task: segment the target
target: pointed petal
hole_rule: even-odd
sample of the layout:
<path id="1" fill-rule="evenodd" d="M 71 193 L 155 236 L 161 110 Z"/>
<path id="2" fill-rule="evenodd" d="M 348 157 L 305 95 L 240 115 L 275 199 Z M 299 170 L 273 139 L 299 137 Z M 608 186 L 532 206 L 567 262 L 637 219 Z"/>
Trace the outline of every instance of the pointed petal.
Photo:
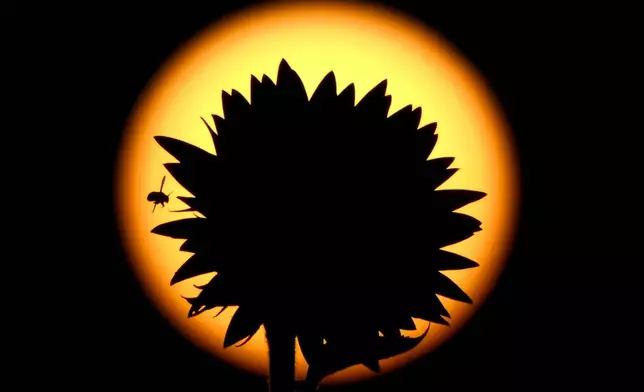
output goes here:
<path id="1" fill-rule="evenodd" d="M 341 107 L 346 108 L 353 108 L 355 101 L 355 85 L 351 82 L 338 96 L 338 102 Z"/>
<path id="2" fill-rule="evenodd" d="M 335 75 L 333 72 L 329 72 L 323 79 L 318 86 L 312 95 L 310 100 L 312 103 L 325 102 L 329 102 L 337 97 L 337 87 Z"/>
<path id="3" fill-rule="evenodd" d="M 196 253 L 191 256 L 175 273 L 169 285 L 173 285 L 182 281 L 201 275 L 218 271 L 216 260 L 213 256 L 206 253 Z"/>
<path id="4" fill-rule="evenodd" d="M 418 167 L 419 171 L 418 172 L 419 180 L 421 181 L 420 186 L 426 189 L 433 190 L 435 189 L 446 181 L 458 171 L 458 169 L 446 169 L 454 160 L 454 158 L 446 158 L 438 158 L 429 160 L 421 163 Z"/>
<path id="5" fill-rule="evenodd" d="M 220 116 L 213 114 L 212 116 L 216 129 L 216 134 L 214 137 L 214 142 L 216 151 L 218 156 L 225 157 L 229 155 L 233 145 L 233 141 L 236 135 L 232 130 L 231 122 L 228 121 Z"/>
<path id="6" fill-rule="evenodd" d="M 213 129 L 212 128 L 202 116 L 201 119 L 206 126 L 208 130 L 211 137 L 212 142 L 215 149 L 216 152 L 216 140 L 217 136 Z"/>
<path id="7" fill-rule="evenodd" d="M 250 104 L 241 93 L 236 90 L 232 90 L 232 95 L 222 90 L 222 105 L 225 119 L 230 120 L 236 119 L 234 120 L 244 119 L 250 109 Z"/>
<path id="8" fill-rule="evenodd" d="M 178 163 L 168 163 L 163 165 L 175 180 L 189 192 L 192 194 L 201 196 L 199 190 L 203 188 L 205 185 L 201 179 L 205 173 L 193 170 L 189 166 Z M 205 171 L 206 168 L 202 166 L 200 171 Z"/>
<path id="9" fill-rule="evenodd" d="M 476 232 L 481 231 L 481 222 L 471 216 L 459 213 L 450 213 L 444 216 L 436 216 L 434 220 L 434 227 L 430 228 L 431 234 L 425 239 L 439 248 L 454 244 L 465 240 L 473 236 Z"/>
<path id="10" fill-rule="evenodd" d="M 263 322 L 262 316 L 258 309 L 251 306 L 242 305 L 237 310 L 233 316 L 228 327 L 224 340 L 224 349 L 242 340 L 253 336 L 259 329 Z"/>
<path id="11" fill-rule="evenodd" d="M 417 131 L 416 136 L 416 158 L 423 161 L 427 159 L 433 150 L 436 144 L 438 137 L 435 133 L 437 127 L 437 123 L 432 123 L 422 127 Z"/>
<path id="12" fill-rule="evenodd" d="M 472 260 L 463 256 L 443 250 L 439 250 L 434 258 L 435 268 L 440 271 L 447 270 L 459 270 L 477 267 L 480 265 Z"/>
<path id="13" fill-rule="evenodd" d="M 155 136 L 154 138 L 157 143 L 175 158 L 181 162 L 188 161 L 199 163 L 207 161 L 211 159 L 216 159 L 215 156 L 206 151 L 191 144 L 173 138 L 162 136 Z"/>
<path id="14" fill-rule="evenodd" d="M 391 96 L 385 96 L 387 85 L 387 80 L 385 79 L 371 90 L 360 100 L 356 106 L 356 109 L 364 113 L 365 119 L 370 119 L 385 118 L 389 110 L 391 103 Z"/>
<path id="15" fill-rule="evenodd" d="M 207 204 L 204 199 L 200 198 L 181 196 L 177 196 L 177 199 L 181 201 L 186 204 L 189 208 L 179 211 L 183 212 L 187 212 L 194 211 L 199 212 L 207 218 L 210 214 L 211 209 L 208 202 Z M 173 212 L 179 212 L 178 210 Z"/>
<path id="16" fill-rule="evenodd" d="M 297 104 L 304 103 L 308 100 L 303 82 L 297 73 L 289 66 L 287 62 L 283 59 L 280 63 L 278 70 L 277 82 L 276 85 L 281 93 L 286 97 L 288 101 Z"/>
<path id="17" fill-rule="evenodd" d="M 189 312 L 189 317 L 193 317 L 208 310 L 218 307 L 234 306 L 239 305 L 240 299 L 240 293 L 236 289 L 238 286 L 234 280 L 228 279 L 220 275 L 215 275 L 208 283 L 203 286 L 202 290 L 197 297 L 191 298 L 185 298 L 192 306 Z"/>
<path id="18" fill-rule="evenodd" d="M 440 273 L 438 273 L 433 276 L 432 275 L 431 284 L 434 292 L 437 294 L 454 300 L 471 304 L 472 302 L 471 298 L 455 283 L 447 277 Z"/>
<path id="19" fill-rule="evenodd" d="M 486 196 L 486 193 L 477 191 L 465 190 L 458 190 L 450 189 L 448 190 L 437 190 L 433 193 L 431 202 L 432 206 L 432 209 L 443 211 L 454 211 L 476 201 L 480 200 Z"/>
<path id="20" fill-rule="evenodd" d="M 272 93 L 275 86 L 271 79 L 267 75 L 263 75 L 261 83 L 255 76 L 252 76 L 251 81 L 251 106 L 256 110 L 270 103 L 273 95 Z"/>
<path id="21" fill-rule="evenodd" d="M 421 107 L 417 107 L 417 108 L 413 110 L 411 114 L 410 121 L 411 129 L 416 130 L 418 129 L 422 115 L 422 109 Z"/>
<path id="22" fill-rule="evenodd" d="M 271 88 L 276 87 L 275 83 L 266 75 L 264 74 L 262 77 L 262 84 L 266 87 Z"/>
<path id="23" fill-rule="evenodd" d="M 411 129 L 413 120 L 411 116 L 412 109 L 412 105 L 407 105 L 396 112 L 389 116 L 387 120 L 390 127 L 395 130 L 402 129 Z"/>
<path id="24" fill-rule="evenodd" d="M 167 222 L 159 225 L 152 229 L 152 233 L 155 234 L 177 239 L 182 239 L 193 238 L 206 235 L 208 229 L 206 220 L 197 218 L 188 218 L 179 220 Z"/>
<path id="25" fill-rule="evenodd" d="M 199 241 L 188 239 L 180 246 L 179 250 L 184 252 L 197 253 L 201 252 L 203 250 L 207 247 L 207 245 L 200 241 Z"/>

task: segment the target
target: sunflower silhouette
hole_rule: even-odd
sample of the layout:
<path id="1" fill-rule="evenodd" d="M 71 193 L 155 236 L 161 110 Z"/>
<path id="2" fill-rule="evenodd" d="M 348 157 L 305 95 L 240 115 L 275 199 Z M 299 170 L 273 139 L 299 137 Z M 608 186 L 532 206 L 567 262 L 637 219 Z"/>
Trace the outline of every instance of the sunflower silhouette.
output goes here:
<path id="1" fill-rule="evenodd" d="M 269 351 L 270 391 L 289 392 L 295 390 L 294 355 L 296 338 L 309 367 L 307 378 L 297 386 L 312 391 L 326 375 L 359 363 L 379 372 L 379 360 L 397 355 L 415 347 L 428 331 L 416 338 L 403 337 L 400 330 L 416 330 L 412 317 L 447 326 L 449 315 L 437 295 L 471 304 L 471 298 L 440 271 L 477 267 L 478 263 L 441 248 L 467 239 L 481 229 L 478 219 L 454 211 L 485 196 L 482 192 L 467 190 L 436 190 L 458 170 L 450 167 L 455 158 L 447 157 L 428 159 L 437 141 L 436 122 L 419 128 L 421 109 L 409 105 L 388 117 L 391 98 L 386 92 L 387 80 L 381 82 L 356 104 L 353 83 L 337 94 L 334 72 L 329 72 L 309 99 L 299 75 L 282 59 L 275 84 L 266 74 L 260 80 L 251 76 L 250 102 L 237 91 L 222 94 L 224 117 L 213 115 L 214 129 L 204 120 L 214 144 L 216 155 L 174 138 L 156 136 L 156 141 L 179 162 L 164 164 L 168 171 L 193 197 L 178 196 L 191 210 L 202 215 L 161 224 L 151 231 L 156 234 L 185 240 L 179 250 L 194 253 L 175 273 L 171 284 L 212 272 L 218 272 L 194 298 L 186 298 L 191 306 L 187 317 L 193 317 L 215 308 L 238 306 L 226 331 L 223 346 L 246 343 L 264 324 Z"/>

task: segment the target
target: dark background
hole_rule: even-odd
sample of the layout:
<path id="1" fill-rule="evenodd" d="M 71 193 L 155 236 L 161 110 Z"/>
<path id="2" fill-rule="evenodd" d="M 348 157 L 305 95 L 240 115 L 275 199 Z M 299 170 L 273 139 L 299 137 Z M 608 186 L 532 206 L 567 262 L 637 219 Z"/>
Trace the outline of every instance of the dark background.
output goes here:
<path id="1" fill-rule="evenodd" d="M 521 220 L 513 253 L 495 291 L 472 320 L 457 336 L 427 358 L 396 374 L 383 376 L 367 383 L 341 387 L 337 391 L 497 390 L 520 391 L 595 388 L 618 390 L 635 364 L 613 350 L 617 336 L 609 327 L 614 323 L 626 324 L 622 305 L 602 293 L 629 295 L 635 290 L 606 279 L 599 282 L 590 277 L 590 264 L 619 258 L 615 253 L 605 253 L 594 244 L 607 241 L 592 230 L 603 217 L 590 197 L 579 198 L 579 189 L 597 192 L 606 184 L 585 182 L 600 173 L 585 158 L 600 154 L 596 145 L 604 122 L 590 128 L 578 120 L 597 109 L 580 103 L 577 96 L 595 93 L 608 82 L 596 72 L 598 62 L 615 49 L 597 26 L 611 18 L 581 9 L 499 2 L 480 5 L 453 2 L 442 4 L 416 2 L 412 5 L 397 4 L 399 9 L 420 18 L 447 37 L 481 70 L 498 96 L 515 133 L 521 164 L 523 199 Z M 27 6 L 15 13 L 13 42 L 19 43 L 40 31 L 37 45 L 17 45 L 19 55 L 35 59 L 28 66 L 47 65 L 46 84 L 39 85 L 41 107 L 57 107 L 41 124 L 41 144 L 58 143 L 75 153 L 55 152 L 54 171 L 66 174 L 57 179 L 80 193 L 62 192 L 65 205 L 73 204 L 78 213 L 65 219 L 78 230 L 62 235 L 76 250 L 59 249 L 51 256 L 72 284 L 55 279 L 56 291 L 48 294 L 68 301 L 50 313 L 41 312 L 52 348 L 30 351 L 23 364 L 41 369 L 30 381 L 60 387 L 157 389 L 176 385 L 187 390 L 265 390 L 265 381 L 232 369 L 197 349 L 175 332 L 148 302 L 126 264 L 114 223 L 112 192 L 113 165 L 122 132 L 137 96 L 164 60 L 187 39 L 228 11 L 241 8 L 242 3 L 182 2 L 173 3 L 115 2 L 102 4 Z M 602 295 L 591 294 L 601 285 Z M 592 249 L 582 256 L 579 249 Z"/>

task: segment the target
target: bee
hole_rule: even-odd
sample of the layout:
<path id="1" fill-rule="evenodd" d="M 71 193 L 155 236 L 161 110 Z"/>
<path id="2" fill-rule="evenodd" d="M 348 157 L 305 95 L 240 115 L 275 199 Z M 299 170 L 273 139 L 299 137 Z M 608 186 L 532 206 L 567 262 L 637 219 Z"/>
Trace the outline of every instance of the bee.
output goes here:
<path id="1" fill-rule="evenodd" d="M 172 192 L 166 195 L 163 191 L 163 187 L 165 182 L 166 176 L 162 178 L 160 189 L 159 191 L 150 192 L 147 197 L 147 201 L 155 203 L 154 204 L 152 212 L 154 212 L 159 203 L 163 208 L 165 205 L 165 203 L 169 203 L 169 197 Z"/>

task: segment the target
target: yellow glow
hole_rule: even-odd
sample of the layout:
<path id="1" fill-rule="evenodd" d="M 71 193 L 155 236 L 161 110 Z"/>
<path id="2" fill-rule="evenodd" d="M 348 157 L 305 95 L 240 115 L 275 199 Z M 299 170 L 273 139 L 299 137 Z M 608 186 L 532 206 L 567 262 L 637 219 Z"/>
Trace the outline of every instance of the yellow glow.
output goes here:
<path id="1" fill-rule="evenodd" d="M 167 174 L 162 164 L 176 161 L 152 140 L 155 135 L 175 137 L 214 153 L 209 135 L 199 117 L 209 118 L 212 113 L 222 115 L 221 90 L 236 89 L 249 98 L 250 75 L 266 74 L 275 80 L 280 59 L 285 58 L 303 80 L 309 95 L 328 72 L 334 70 L 339 92 L 350 83 L 355 83 L 357 100 L 383 79 L 388 79 L 388 92 L 393 98 L 390 114 L 410 103 L 423 109 L 421 125 L 437 121 L 439 141 L 431 157 L 453 156 L 457 158 L 452 166 L 462 169 L 442 187 L 487 191 L 489 196 L 461 210 L 483 221 L 483 231 L 449 249 L 479 262 L 480 268 L 446 273 L 473 298 L 475 305 L 469 305 L 442 299 L 451 316 L 451 327 L 433 325 L 427 337 L 415 350 L 381 362 L 384 372 L 398 368 L 439 346 L 464 324 L 489 293 L 502 269 L 514 233 L 519 195 L 515 153 L 508 127 L 498 104 L 478 72 L 436 33 L 408 18 L 388 10 L 360 4 L 310 3 L 271 4 L 239 13 L 207 29 L 180 49 L 162 68 L 144 91 L 131 116 L 122 146 L 116 180 L 117 213 L 128 257 L 147 294 L 167 319 L 196 345 L 233 364 L 256 374 L 266 374 L 268 367 L 267 349 L 262 330 L 244 347 L 223 349 L 223 336 L 234 309 L 229 309 L 216 319 L 212 312 L 187 320 L 188 303 L 180 297 L 197 294 L 192 285 L 205 283 L 213 274 L 169 286 L 174 271 L 191 255 L 178 251 L 181 241 L 151 234 L 150 230 L 160 223 L 189 216 L 191 213 L 171 213 L 161 207 L 151 214 L 152 204 L 146 201 L 146 193 L 158 189 L 161 178 Z M 329 377 L 325 382 L 334 383 L 361 380 L 374 375 L 368 369 L 356 366 Z M 185 207 L 174 195 L 190 195 L 169 174 L 163 191 L 174 191 L 169 207 L 176 210 Z M 298 378 L 304 378 L 307 366 L 298 348 L 296 368 Z"/>

